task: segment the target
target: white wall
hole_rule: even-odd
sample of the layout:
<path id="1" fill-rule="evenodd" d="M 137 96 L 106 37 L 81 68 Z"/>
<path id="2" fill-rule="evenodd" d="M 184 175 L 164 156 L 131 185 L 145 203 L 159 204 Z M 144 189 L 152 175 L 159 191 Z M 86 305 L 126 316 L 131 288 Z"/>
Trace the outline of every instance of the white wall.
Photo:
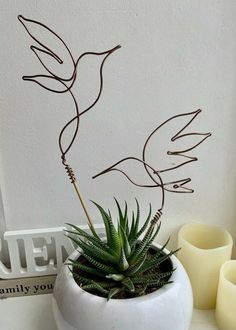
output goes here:
<path id="1" fill-rule="evenodd" d="M 236 81 L 236 1 L 186 0 L 158 1 L 154 0 L 124 1 L 105 0 L 101 1 L 61 1 L 2 1 L 0 5 L 1 53 L 0 69 L 1 113 L 0 133 L 1 163 L 1 182 L 7 230 L 58 226 L 68 222 L 84 223 L 84 215 L 60 163 L 60 155 L 57 143 L 57 136 L 64 123 L 71 118 L 73 110 L 69 95 L 56 95 L 45 91 L 35 84 L 21 81 L 22 74 L 42 73 L 43 69 L 29 48 L 31 40 L 15 17 L 19 14 L 44 22 L 66 40 L 76 58 L 84 51 L 103 51 L 121 43 L 122 48 L 109 58 L 104 71 L 105 84 L 102 98 L 96 107 L 81 119 L 80 134 L 68 159 L 78 174 L 81 189 L 86 200 L 92 199 L 113 208 L 113 195 L 122 200 L 126 199 L 134 207 L 134 196 L 139 199 L 145 213 L 150 200 L 157 207 L 159 194 L 153 190 L 134 188 L 117 172 L 92 181 L 91 176 L 125 156 L 140 156 L 142 145 L 148 134 L 158 123 L 179 112 L 188 112 L 200 108 L 204 110 L 194 126 L 202 132 L 212 131 L 213 136 L 195 152 L 199 157 L 199 162 L 187 168 L 185 173 L 193 178 L 194 195 L 167 195 L 161 240 L 176 232 L 181 224 L 194 220 L 225 225 L 232 233 L 235 220 L 235 141 L 236 99 L 235 95 Z M 94 59 L 87 59 L 81 66 L 81 82 L 78 86 L 78 94 L 82 108 L 86 107 L 98 89 L 96 70 L 99 63 Z M 91 215 L 97 217 L 96 210 L 91 206 Z"/>

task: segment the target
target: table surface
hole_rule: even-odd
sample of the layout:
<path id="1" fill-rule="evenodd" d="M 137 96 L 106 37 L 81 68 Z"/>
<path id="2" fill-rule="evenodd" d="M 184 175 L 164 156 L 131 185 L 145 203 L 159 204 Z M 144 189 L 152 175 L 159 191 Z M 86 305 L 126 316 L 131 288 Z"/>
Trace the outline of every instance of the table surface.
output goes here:
<path id="1" fill-rule="evenodd" d="M 11 298 L 5 299 L 0 300 L 0 329 L 3 330 L 57 330 L 52 314 L 51 299 L 51 294 L 44 294 L 46 295 Z M 218 328 L 216 325 L 214 315 L 214 311 L 210 310 L 206 311 L 194 310 L 192 324 L 189 330 L 217 330 Z"/>

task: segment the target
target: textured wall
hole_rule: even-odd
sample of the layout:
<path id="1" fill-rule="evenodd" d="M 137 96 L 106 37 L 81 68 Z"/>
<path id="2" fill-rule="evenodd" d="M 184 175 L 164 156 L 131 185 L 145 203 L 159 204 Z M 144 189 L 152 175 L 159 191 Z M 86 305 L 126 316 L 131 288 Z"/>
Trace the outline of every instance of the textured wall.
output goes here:
<path id="1" fill-rule="evenodd" d="M 109 174 L 94 181 L 90 177 L 125 156 L 140 156 L 142 145 L 149 132 L 160 122 L 180 112 L 187 112 L 202 108 L 203 112 L 193 126 L 203 132 L 212 131 L 214 136 L 193 153 L 199 156 L 199 163 L 186 167 L 183 173 L 193 178 L 194 195 L 181 195 L 171 194 L 167 195 L 161 240 L 176 231 L 182 223 L 194 220 L 225 225 L 229 229 L 235 228 L 235 140 L 236 100 L 235 95 L 236 79 L 236 5 L 235 1 L 186 0 L 166 1 L 116 1 L 112 0 L 94 1 L 29 1 L 1 1 L 1 59 L 0 100 L 1 104 L 0 141 L 1 155 L 0 174 L 7 229 L 15 229 L 49 227 L 60 225 L 67 221 L 85 223 L 84 216 L 60 163 L 60 155 L 57 143 L 57 136 L 63 124 L 72 117 L 74 111 L 69 95 L 55 95 L 43 90 L 35 84 L 21 81 L 22 74 L 43 73 L 43 69 L 29 48 L 31 40 L 15 17 L 20 14 L 46 23 L 67 41 L 75 57 L 86 51 L 103 51 L 121 43 L 122 48 L 108 58 L 104 71 L 104 92 L 98 105 L 81 119 L 80 134 L 68 158 L 78 174 L 80 186 L 86 200 L 95 200 L 113 209 L 113 195 L 122 200 L 127 199 L 133 207 L 135 196 L 141 201 L 143 212 L 147 211 L 149 201 L 158 207 L 158 191 L 133 187 L 118 173 Z M 97 70 L 99 63 L 98 59 L 88 58 L 81 65 L 77 91 L 81 109 L 89 104 L 98 90 Z M 147 179 L 135 168 L 134 174 L 142 183 Z M 153 165 L 159 167 L 158 151 L 152 157 Z M 164 141 L 156 139 L 153 151 Z M 97 216 L 96 209 L 90 207 L 91 216 Z"/>

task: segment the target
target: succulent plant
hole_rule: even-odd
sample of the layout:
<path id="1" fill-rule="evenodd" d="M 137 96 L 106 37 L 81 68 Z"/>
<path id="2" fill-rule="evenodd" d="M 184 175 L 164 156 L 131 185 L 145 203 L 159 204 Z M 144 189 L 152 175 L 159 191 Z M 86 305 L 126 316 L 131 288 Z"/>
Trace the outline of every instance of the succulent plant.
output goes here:
<path id="1" fill-rule="evenodd" d="M 161 212 L 159 212 L 153 217 L 151 217 L 152 212 L 151 203 L 149 213 L 143 225 L 139 227 L 140 219 L 140 209 L 138 201 L 136 199 L 137 208 L 136 212 L 132 212 L 132 220 L 130 226 L 128 218 L 128 208 L 126 202 L 123 211 L 117 200 L 115 199 L 118 211 L 118 220 L 117 229 L 114 223 L 110 211 L 106 212 L 100 205 L 94 203 L 100 212 L 105 228 L 106 237 L 103 239 L 95 232 L 91 230 L 91 234 L 72 224 L 68 224 L 72 229 L 67 231 L 69 237 L 76 245 L 80 249 L 81 257 L 77 260 L 73 260 L 69 259 L 69 267 L 76 281 L 85 291 L 107 297 L 108 301 L 111 298 L 123 298 L 140 296 L 151 292 L 171 282 L 169 279 L 174 270 L 169 259 L 172 254 L 177 251 L 172 251 L 166 254 L 164 249 L 168 242 L 158 251 L 151 249 L 151 244 L 159 232 L 161 224 L 160 220 Z M 169 267 L 160 267 L 163 263 L 168 263 Z"/>

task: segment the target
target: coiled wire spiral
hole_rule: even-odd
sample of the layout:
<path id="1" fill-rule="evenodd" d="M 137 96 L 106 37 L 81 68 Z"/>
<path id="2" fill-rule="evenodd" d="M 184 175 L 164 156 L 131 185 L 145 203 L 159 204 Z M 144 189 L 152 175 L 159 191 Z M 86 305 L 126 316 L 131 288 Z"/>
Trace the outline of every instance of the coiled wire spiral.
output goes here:
<path id="1" fill-rule="evenodd" d="M 152 225 L 156 225 L 159 221 L 162 215 L 162 211 L 159 209 L 156 213 L 151 221 Z"/>

